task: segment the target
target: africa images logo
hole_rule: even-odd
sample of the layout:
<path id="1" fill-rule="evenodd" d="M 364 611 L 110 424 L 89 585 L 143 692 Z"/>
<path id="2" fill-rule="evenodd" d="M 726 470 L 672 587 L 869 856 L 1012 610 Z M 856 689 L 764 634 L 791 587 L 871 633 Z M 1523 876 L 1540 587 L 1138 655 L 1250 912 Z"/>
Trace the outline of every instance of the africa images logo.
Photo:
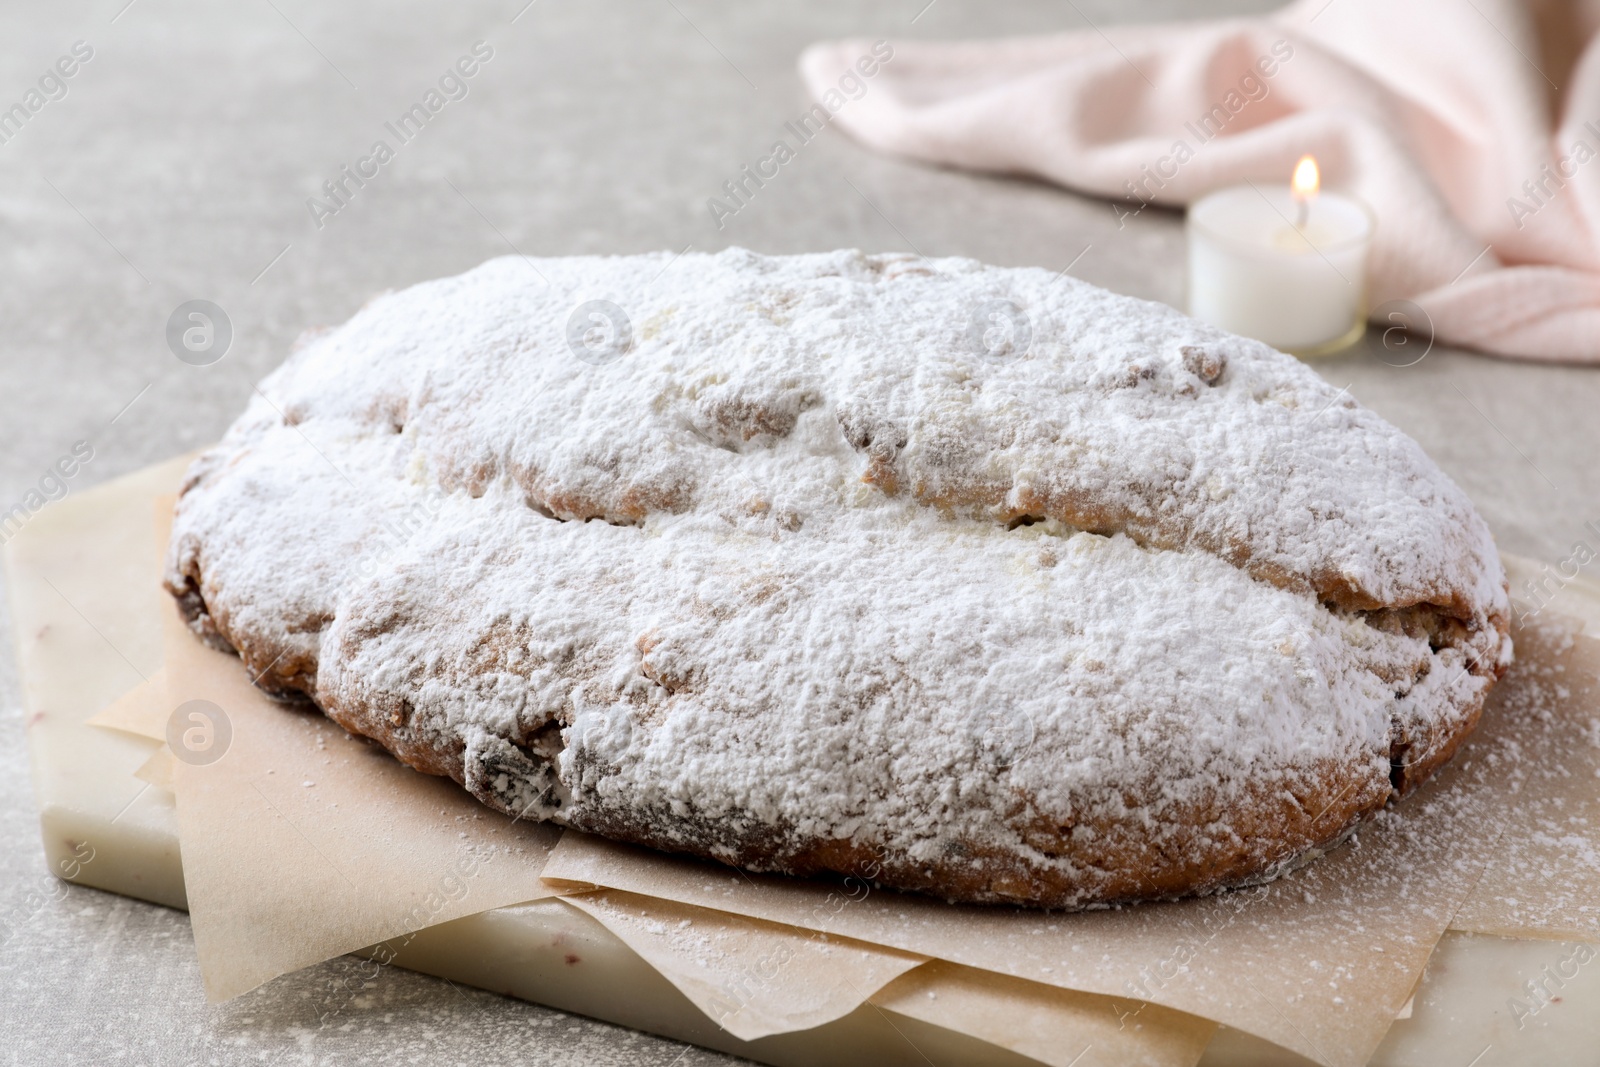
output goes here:
<path id="1" fill-rule="evenodd" d="M 470 82 L 494 56 L 494 48 L 481 39 L 473 44 L 469 55 L 463 55 L 438 78 L 437 87 L 429 87 L 421 98 L 392 121 L 384 123 L 384 128 L 396 143 L 392 146 L 387 139 L 380 138 L 371 145 L 369 152 L 356 160 L 354 166 L 342 165 L 334 178 L 324 181 L 322 188 L 323 198 L 308 197 L 306 206 L 317 229 L 322 229 L 328 220 L 348 206 L 368 182 L 378 177 L 384 167 L 396 157 L 398 148 L 410 143 L 420 135 L 424 127 L 450 103 L 466 99 L 470 91 Z"/>
<path id="2" fill-rule="evenodd" d="M 93 47 L 86 41 L 80 40 L 73 43 L 68 54 L 63 55 L 37 79 L 37 86 L 27 89 L 18 102 L 0 111 L 0 144 L 8 143 L 21 132 L 24 126 L 49 103 L 64 99 L 69 93 L 69 82 L 95 55 Z"/>
<path id="3" fill-rule="evenodd" d="M 894 50 L 887 40 L 880 40 L 837 80 L 836 86 L 823 93 L 820 100 L 796 119 L 785 123 L 784 130 L 796 141 L 793 147 L 782 137 L 773 143 L 768 154 L 752 164 L 744 165 L 737 176 L 723 183 L 722 190 L 727 200 L 711 196 L 707 201 L 708 210 L 719 231 L 725 227 L 727 219 L 737 214 L 753 200 L 755 193 L 780 174 L 782 167 L 797 158 L 798 152 L 824 130 L 847 104 L 861 99 L 868 91 L 868 81 L 893 59 Z"/>

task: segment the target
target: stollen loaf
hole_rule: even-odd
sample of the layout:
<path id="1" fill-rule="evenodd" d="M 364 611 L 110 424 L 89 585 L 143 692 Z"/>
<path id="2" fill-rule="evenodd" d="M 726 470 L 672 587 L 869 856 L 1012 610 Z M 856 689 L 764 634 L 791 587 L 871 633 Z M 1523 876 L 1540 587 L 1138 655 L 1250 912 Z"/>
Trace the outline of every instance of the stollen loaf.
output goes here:
<path id="1" fill-rule="evenodd" d="M 722 253 L 493 260 L 465 274 L 378 296 L 342 327 L 306 334 L 221 441 L 195 462 L 178 500 L 164 583 L 197 634 L 239 654 L 258 686 L 315 707 L 420 771 L 450 777 L 497 811 L 759 871 L 856 877 L 954 900 L 1070 908 L 1198 893 L 1269 878 L 1329 847 L 1451 758 L 1511 659 L 1506 579 L 1488 529 L 1466 496 L 1410 439 L 1291 357 L 1151 304 L 1043 270 L 852 251 L 775 257 L 733 248 Z"/>

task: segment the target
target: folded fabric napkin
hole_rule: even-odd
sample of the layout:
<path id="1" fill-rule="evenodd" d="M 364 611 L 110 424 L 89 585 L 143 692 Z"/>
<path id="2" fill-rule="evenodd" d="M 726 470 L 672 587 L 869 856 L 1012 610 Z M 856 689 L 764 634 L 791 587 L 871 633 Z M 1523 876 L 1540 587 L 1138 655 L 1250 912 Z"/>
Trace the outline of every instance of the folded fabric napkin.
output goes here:
<path id="1" fill-rule="evenodd" d="M 1505 356 L 1577 363 L 1600 363 L 1600 47 L 1600 3 L 1595 0 L 1303 0 L 1266 17 L 1187 24 L 1108 26 L 1041 38 L 964 42 L 894 42 L 888 59 L 861 40 L 815 44 L 800 59 L 806 86 L 841 128 L 874 149 L 956 167 L 1036 176 L 1109 198 L 1119 219 L 1149 203 L 1181 206 L 1219 187 L 1245 181 L 1286 183 L 1301 154 L 1317 156 L 1326 186 L 1355 194 L 1373 206 L 1379 220 L 1369 269 L 1371 304 L 1406 298 L 1422 308 L 1439 340 Z"/>

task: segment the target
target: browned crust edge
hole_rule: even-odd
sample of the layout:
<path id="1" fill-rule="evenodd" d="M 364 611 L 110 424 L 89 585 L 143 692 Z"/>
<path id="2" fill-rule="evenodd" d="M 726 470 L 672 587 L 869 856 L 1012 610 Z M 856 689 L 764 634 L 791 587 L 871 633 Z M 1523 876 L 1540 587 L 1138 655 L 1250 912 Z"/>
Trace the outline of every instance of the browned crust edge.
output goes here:
<path id="1" fill-rule="evenodd" d="M 1069 909 L 1184 897 L 1269 880 L 1342 839 L 1393 799 L 1413 791 L 1450 760 L 1478 724 L 1487 695 L 1505 668 L 1480 661 L 1471 672 L 1491 682 L 1445 731 L 1398 745 L 1386 767 L 1379 758 L 1288 768 L 1271 777 L 1252 781 L 1226 800 L 1214 797 L 1203 804 L 1169 806 L 1157 815 L 1167 825 L 1188 825 L 1195 831 L 1187 839 L 1155 841 L 1132 820 L 1079 821 L 1067 826 L 1032 807 L 1032 798 L 1018 792 L 1010 824 L 1019 836 L 1013 849 L 952 839 L 935 859 L 920 861 L 856 840 L 803 838 L 771 827 L 728 844 L 726 828 L 658 811 L 609 808 L 575 818 L 556 810 L 555 822 L 616 840 L 760 871 L 807 877 L 841 877 L 958 902 Z M 178 583 L 170 574 L 165 583 L 192 630 L 208 643 L 237 652 L 259 686 L 276 697 L 314 699 L 316 664 L 290 649 L 244 639 L 208 609 L 197 562 L 190 562 Z M 441 746 L 412 729 L 406 710 L 317 704 L 326 715 L 352 733 L 372 739 L 404 763 L 423 773 L 451 778 L 488 806 L 519 817 L 492 793 L 468 786 L 464 743 L 457 739 Z M 1502 640 L 1509 621 L 1491 620 Z"/>

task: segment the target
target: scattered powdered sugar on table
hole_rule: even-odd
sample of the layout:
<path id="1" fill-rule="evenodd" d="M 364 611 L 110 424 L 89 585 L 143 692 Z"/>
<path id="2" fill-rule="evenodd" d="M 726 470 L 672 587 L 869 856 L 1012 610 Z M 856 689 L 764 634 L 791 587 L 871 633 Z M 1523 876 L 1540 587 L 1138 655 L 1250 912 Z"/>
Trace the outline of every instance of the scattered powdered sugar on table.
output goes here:
<path id="1" fill-rule="evenodd" d="M 1595 707 L 1600 706 L 1600 645 L 1590 638 L 1575 639 L 1576 622 L 1547 613 L 1531 616 L 1518 638 L 1540 654 L 1520 659 L 1491 702 L 1491 710 L 1515 724 L 1515 739 L 1489 758 L 1507 796 L 1504 833 L 1498 843 L 1495 861 L 1455 923 L 1462 929 L 1505 936 L 1525 936 L 1533 929 L 1550 936 L 1593 940 L 1600 932 L 1600 794 L 1593 781 L 1600 772 L 1600 752 L 1592 742 Z"/>
<path id="2" fill-rule="evenodd" d="M 458 775 L 477 796 L 503 810 L 776 869 L 838 841 L 882 856 L 887 869 L 983 867 L 998 855 L 1079 883 L 1092 901 L 1107 873 L 1082 857 L 1108 825 L 1136 828 L 1128 864 L 1200 865 L 1266 830 L 1239 813 L 1273 788 L 1303 806 L 1387 800 L 1390 777 L 1444 749 L 1509 659 L 1504 578 L 1488 531 L 1462 492 L 1407 438 L 1288 357 L 1150 305 L 1042 271 L 845 252 L 779 258 L 732 250 L 712 256 L 494 260 L 467 274 L 380 296 L 342 327 L 313 336 L 270 378 L 222 443 L 197 462 L 177 516 L 169 581 L 203 631 L 224 634 L 270 686 L 305 691 L 346 726 L 377 737 L 412 764 Z M 600 299 L 623 311 L 630 345 L 610 362 L 587 362 L 568 337 L 575 306 Z M 996 347 L 982 328 L 998 302 L 1027 328 Z M 1026 897 L 998 879 L 990 895 Z"/>

